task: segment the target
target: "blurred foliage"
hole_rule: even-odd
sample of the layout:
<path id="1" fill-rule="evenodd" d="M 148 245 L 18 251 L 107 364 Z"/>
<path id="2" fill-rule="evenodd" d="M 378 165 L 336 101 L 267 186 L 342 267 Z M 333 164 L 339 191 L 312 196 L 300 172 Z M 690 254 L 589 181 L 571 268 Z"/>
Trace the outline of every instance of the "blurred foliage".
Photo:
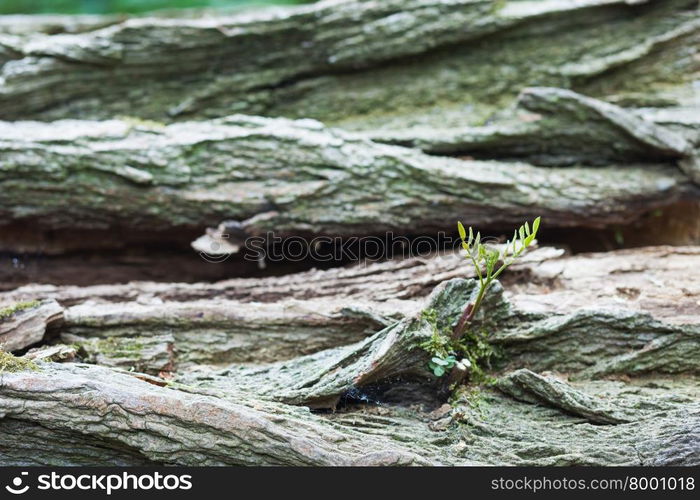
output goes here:
<path id="1" fill-rule="evenodd" d="M 309 3 L 309 0 L 0 0 L 0 14 L 28 14 L 49 13 L 74 14 L 142 13 L 157 10 L 164 10 L 191 8 L 226 8 L 247 7 L 259 5 L 281 5 L 305 3 Z"/>

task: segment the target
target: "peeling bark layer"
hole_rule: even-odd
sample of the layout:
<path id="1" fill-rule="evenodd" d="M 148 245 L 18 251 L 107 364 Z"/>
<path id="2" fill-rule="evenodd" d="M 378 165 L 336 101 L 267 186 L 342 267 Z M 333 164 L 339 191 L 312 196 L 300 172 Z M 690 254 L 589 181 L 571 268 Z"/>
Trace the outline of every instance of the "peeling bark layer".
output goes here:
<path id="1" fill-rule="evenodd" d="M 54 300 L 47 300 L 42 302 L 30 303 L 21 303 L 9 307 L 5 315 L 0 314 L 0 349 L 10 352 L 24 349 L 42 341 L 48 328 L 58 326 L 63 321 L 63 308 Z"/>
<path id="2" fill-rule="evenodd" d="M 66 324 L 61 333 L 61 339 L 67 343 L 80 345 L 89 352 L 101 357 L 97 364 L 137 368 L 145 360 L 150 360 L 149 365 L 138 370 L 156 374 L 161 371 L 172 371 L 175 361 L 180 368 L 199 364 L 223 365 L 235 362 L 272 361 L 291 358 L 337 346 L 354 343 L 393 322 L 393 318 L 411 308 L 413 304 L 394 301 L 384 304 L 356 303 L 350 307 L 338 300 L 289 300 L 278 303 L 265 304 L 215 300 L 156 303 L 146 305 L 127 302 L 100 305 L 86 304 L 66 309 Z M 156 349 L 148 355 L 148 345 Z"/>
<path id="3" fill-rule="evenodd" d="M 682 159 L 680 167 L 694 165 L 695 145 L 700 143 L 700 118 L 689 127 L 686 134 L 673 130 L 668 119 L 657 125 L 653 115 L 627 109 L 560 88 L 526 88 L 520 95 L 513 109 L 503 113 L 500 119 L 479 127 L 453 128 L 409 128 L 399 131 L 379 131 L 363 134 L 377 141 L 415 147 L 432 154 L 469 155 L 485 158 L 524 158 L 537 165 L 554 166 L 583 164 L 592 165 L 626 161 L 647 162 Z M 694 127 L 698 133 L 691 134 Z"/>

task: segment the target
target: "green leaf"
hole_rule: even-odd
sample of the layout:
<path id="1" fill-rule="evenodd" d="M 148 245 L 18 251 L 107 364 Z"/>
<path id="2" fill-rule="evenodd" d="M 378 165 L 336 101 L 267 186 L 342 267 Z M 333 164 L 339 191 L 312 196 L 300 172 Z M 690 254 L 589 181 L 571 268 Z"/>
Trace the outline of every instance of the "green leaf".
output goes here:
<path id="1" fill-rule="evenodd" d="M 469 229 L 468 245 L 469 244 L 470 246 L 473 241 L 473 231 L 471 226 Z"/>
<path id="2" fill-rule="evenodd" d="M 466 236 L 466 231 L 462 223 L 460 222 L 458 222 L 458 229 L 460 237 L 463 241 L 466 240 L 467 234 Z"/>
<path id="3" fill-rule="evenodd" d="M 443 367 L 439 366 L 433 369 L 433 372 L 435 376 L 440 377 L 445 374 L 445 370 Z"/>
<path id="4" fill-rule="evenodd" d="M 525 236 L 524 233 L 524 226 L 521 226 L 518 231 L 520 239 L 523 240 Z"/>
<path id="5" fill-rule="evenodd" d="M 534 221 L 533 224 L 533 234 L 537 235 L 536 234 L 538 230 L 540 225 L 541 217 L 538 216 Z"/>
<path id="6" fill-rule="evenodd" d="M 525 229 L 525 233 L 528 235 L 532 234 L 530 232 L 529 222 L 528 224 L 527 220 L 524 225 Z"/>

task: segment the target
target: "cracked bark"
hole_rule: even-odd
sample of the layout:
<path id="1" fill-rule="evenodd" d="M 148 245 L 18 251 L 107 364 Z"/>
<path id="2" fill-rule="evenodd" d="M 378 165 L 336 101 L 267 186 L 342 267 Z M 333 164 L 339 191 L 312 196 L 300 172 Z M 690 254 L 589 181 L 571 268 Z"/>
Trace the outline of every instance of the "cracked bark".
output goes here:
<path id="1" fill-rule="evenodd" d="M 336 414 L 311 414 L 303 406 L 334 407 L 340 400 L 430 394 L 437 385 L 427 369 L 427 357 L 415 344 L 431 334 L 420 312 L 426 308 L 438 311 L 439 323 L 452 327 L 473 290 L 474 282 L 459 277 L 441 283 L 429 297 L 424 296 L 437 268 L 448 274 L 460 268 L 461 256 L 450 255 L 428 260 L 381 263 L 369 272 L 365 268 L 334 269 L 315 273 L 316 281 L 329 283 L 317 290 L 307 273 L 287 277 L 288 288 L 270 298 L 271 309 L 262 309 L 256 297 L 264 297 L 268 279 L 235 280 L 217 285 L 181 285 L 169 299 L 189 319 L 202 303 L 201 294 L 214 290 L 236 290 L 252 299 L 237 302 L 237 315 L 202 318 L 219 320 L 221 329 L 240 336 L 237 319 L 247 314 L 273 314 L 284 305 L 297 303 L 287 314 L 308 322 L 308 315 L 293 296 L 316 290 L 327 298 L 307 298 L 308 305 L 328 298 L 329 291 L 335 289 L 340 298 L 363 294 L 346 286 L 329 285 L 370 275 L 377 283 L 395 277 L 397 268 L 404 269 L 407 288 L 415 292 L 402 300 L 378 287 L 363 289 L 365 302 L 395 310 L 397 302 L 404 302 L 405 318 L 353 344 L 338 336 L 338 347 L 271 363 L 265 353 L 253 353 L 247 364 L 238 362 L 223 368 L 203 363 L 175 365 L 168 380 L 93 365 L 40 363 L 41 372 L 2 373 L 3 429 L 26 429 L 29 442 L 43 436 L 37 425 L 57 431 L 57 439 L 71 439 L 77 442 L 67 452 L 44 448 L 35 460 L 42 463 L 83 463 L 96 449 L 106 449 L 94 459 L 101 463 L 195 463 L 221 464 L 697 464 L 697 433 L 700 432 L 698 330 L 700 328 L 700 292 L 696 288 L 698 248 L 661 247 L 568 257 L 540 248 L 504 275 L 505 290 L 496 285 L 475 320 L 491 332 L 490 341 L 504 352 L 492 373 L 502 374 L 497 390 L 485 386 L 475 393 L 464 389 L 448 412 L 430 412 L 429 397 L 424 411 L 389 403 L 349 404 Z M 76 289 L 52 287 L 54 297 L 74 304 L 67 309 L 61 336 L 80 331 L 95 338 L 143 335 L 146 329 L 133 319 L 147 318 L 152 338 L 173 327 L 178 316 L 152 315 L 151 309 L 123 299 L 144 300 L 148 289 L 152 300 L 159 301 L 153 292 L 165 292 L 167 284 L 118 285 L 109 293 L 75 296 Z M 11 444 L 2 456 L 5 463 L 21 463 L 18 457 L 28 442 Z M 250 343 L 269 338 L 264 329 L 249 330 Z M 588 312 L 568 313 L 567 301 L 576 301 Z M 683 350 L 664 340 L 681 338 L 686 342 Z M 182 339 L 194 345 L 207 339 L 194 335 Z M 557 376 L 536 374 L 546 369 L 560 374 Z M 3 300 L 16 298 L 18 292 L 3 294 Z M 239 437 L 255 433 L 255 438 L 244 440 Z M 41 394 L 52 394 L 51 405 Z"/>
<path id="2" fill-rule="evenodd" d="M 162 234 L 202 230 L 228 220 L 242 222 L 247 233 L 366 235 L 390 230 L 404 235 L 411 226 L 428 233 L 453 229 L 441 216 L 447 211 L 465 222 L 498 229 L 540 214 L 551 227 L 605 227 L 632 222 L 646 212 L 698 198 L 697 146 L 700 142 L 694 82 L 699 60 L 687 54 L 698 42 L 697 2 L 685 0 L 637 2 L 589 0 L 574 5 L 556 0 L 544 3 L 417 0 L 375 3 L 344 0 L 264 13 L 202 19 L 133 19 L 90 30 L 89 23 L 66 34 L 4 34 L 5 60 L 0 60 L 0 119 L 80 119 L 46 124 L 10 122 L 0 126 L 3 139 L 0 209 L 6 223 L 31 224 L 38 233 L 56 229 L 122 231 L 128 239 L 145 227 Z M 423 148 L 429 153 L 475 155 L 498 163 L 441 158 L 367 142 L 365 138 Z M 12 237 L 0 242 L 5 250 L 25 251 L 28 247 Z M 198 119 L 177 125 L 114 117 L 132 114 L 162 122 Z M 235 113 L 305 119 L 294 122 L 239 115 Z M 531 165 L 576 165 L 544 171 Z M 361 133 L 322 127 L 308 118 Z M 36 247 L 51 246 L 47 236 Z M 550 88 L 524 89 L 536 83 Z"/>
<path id="3" fill-rule="evenodd" d="M 14 252 L 70 253 L 92 248 L 119 250 L 164 237 L 185 246 L 202 233 L 216 238 L 217 228 L 240 228 L 244 236 L 275 232 L 298 235 L 432 234 L 453 228 L 454 219 L 494 231 L 540 214 L 548 228 L 611 228 L 636 221 L 655 232 L 644 214 L 698 207 L 698 10 L 696 0 L 543 2 L 334 0 L 298 8 L 214 18 L 33 19 L 24 24 L 0 22 L 0 120 L 0 250 Z M 460 255 L 451 254 L 257 279 L 234 278 L 215 283 L 132 283 L 76 287 L 36 283 L 0 294 L 2 306 L 38 299 L 43 306 L 0 320 L 0 334 L 8 349 L 38 361 L 39 371 L 0 372 L 0 463 L 11 465 L 351 465 L 498 464 L 521 465 L 698 465 L 700 434 L 700 289 L 699 248 L 694 246 L 649 248 L 571 256 L 549 247 L 531 252 L 493 287 L 472 327 L 484 329 L 500 355 L 487 370 L 497 384 L 459 388 L 448 408 L 435 398 L 437 382 L 418 344 L 433 333 L 422 311 L 435 310 L 439 325 L 450 331 L 475 287 Z M 697 242 L 697 220 L 694 234 L 684 225 L 685 242 Z"/>
<path id="4" fill-rule="evenodd" d="M 482 228 L 515 224 L 535 213 L 541 215 L 550 227 L 602 227 L 639 218 L 641 206 L 648 210 L 696 198 L 699 190 L 677 167 L 656 163 L 603 168 L 583 167 L 544 169 L 513 162 L 484 162 L 432 157 L 410 149 L 373 143 L 314 123 L 238 116 L 216 122 L 189 122 L 154 128 L 129 125 L 122 121 L 91 123 L 82 121 L 47 124 L 25 122 L 1 125 L 0 211 L 8 221 L 34 221 L 38 229 L 94 229 L 125 228 L 134 231 L 148 227 L 158 231 L 198 227 L 227 219 L 239 220 L 246 235 L 264 235 L 268 231 L 284 234 L 364 235 L 388 231 L 404 234 L 409 227 L 421 227 L 424 232 L 452 229 L 443 216 L 448 212 L 467 223 L 478 221 Z M 16 242 L 12 240 L 3 244 L 9 251 Z"/>
<path id="5" fill-rule="evenodd" d="M 464 125 L 482 120 L 514 98 L 523 88 L 534 84 L 568 88 L 598 97 L 604 94 L 620 102 L 641 105 L 687 103 L 697 62 L 684 51 L 698 42 L 697 2 L 689 0 L 630 2 L 619 0 L 588 0 L 574 4 L 557 0 L 526 4 L 518 2 L 411 0 L 376 3 L 353 0 L 324 2 L 298 8 L 219 18 L 165 20 L 156 18 L 132 20 L 82 34 L 8 38 L 4 44 L 12 55 L 2 68 L 0 89 L 2 118 L 110 118 L 123 113 L 162 120 L 183 117 L 218 117 L 236 113 L 312 118 L 364 128 L 405 128 L 405 123 Z M 140 83 L 136 89 L 133 83 L 136 74 Z"/>

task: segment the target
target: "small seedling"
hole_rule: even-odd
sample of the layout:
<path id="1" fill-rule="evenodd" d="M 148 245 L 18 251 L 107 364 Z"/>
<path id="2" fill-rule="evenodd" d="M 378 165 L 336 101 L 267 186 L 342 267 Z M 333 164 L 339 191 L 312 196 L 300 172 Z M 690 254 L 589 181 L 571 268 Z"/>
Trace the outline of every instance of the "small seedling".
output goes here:
<path id="1" fill-rule="evenodd" d="M 494 351 L 486 340 L 487 333 L 481 330 L 468 331 L 467 327 L 479 310 L 485 295 L 494 280 L 524 253 L 527 248 L 534 243 L 540 224 L 540 216 L 533 221 L 532 226 L 527 222 L 514 232 L 513 238 L 498 248 L 490 246 L 482 241 L 480 233 L 474 234 L 472 227 L 467 231 L 462 224 L 458 223 L 459 233 L 466 256 L 473 266 L 479 283 L 477 295 L 474 301 L 467 304 L 457 324 L 452 331 L 440 331 L 437 325 L 437 312 L 429 309 L 423 313 L 423 318 L 433 328 L 433 334 L 421 344 L 422 348 L 432 355 L 428 366 L 437 378 L 449 373 L 448 386 L 455 386 L 467 373 L 471 373 L 472 378 L 480 376 L 484 379 L 483 365 L 488 365 Z"/>
<path id="2" fill-rule="evenodd" d="M 451 337 L 456 340 L 460 338 L 466 325 L 473 319 L 480 307 L 485 294 L 493 281 L 519 257 L 534 241 L 540 225 L 541 218 L 537 217 L 533 222 L 532 227 L 527 222 L 515 231 L 512 239 L 507 241 L 499 250 L 488 246 L 482 242 L 480 232 L 474 236 L 472 227 L 467 232 L 461 222 L 458 222 L 458 228 L 463 248 L 466 253 L 466 257 L 471 261 L 479 281 L 479 290 L 475 301 L 467 305 Z"/>

